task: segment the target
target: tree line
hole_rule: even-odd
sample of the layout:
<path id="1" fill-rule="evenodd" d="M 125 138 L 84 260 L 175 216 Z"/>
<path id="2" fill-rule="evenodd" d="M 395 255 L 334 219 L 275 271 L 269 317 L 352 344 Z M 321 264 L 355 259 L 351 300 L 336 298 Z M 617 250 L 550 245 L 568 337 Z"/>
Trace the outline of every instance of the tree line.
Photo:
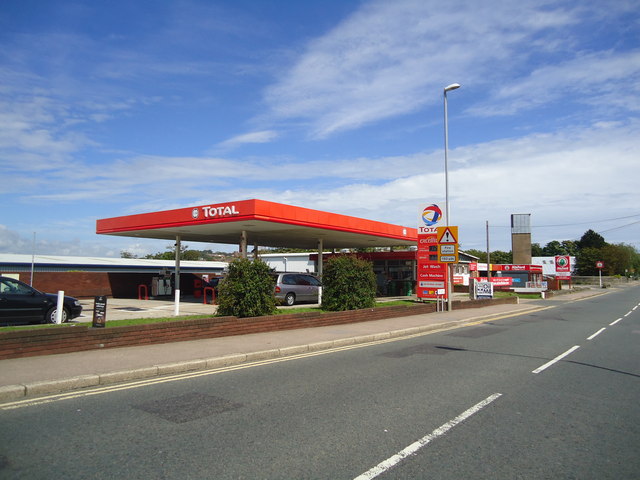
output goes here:
<path id="1" fill-rule="evenodd" d="M 190 261 L 212 261 L 229 262 L 236 258 L 237 254 L 226 252 L 207 250 L 197 250 L 191 249 L 186 245 L 181 245 L 180 252 L 180 259 Z M 130 252 L 124 250 L 120 252 L 120 258 L 137 258 L 161 260 L 175 260 L 175 251 L 173 246 L 167 246 L 165 251 L 146 255 L 142 257 L 138 257 Z"/>
<path id="2" fill-rule="evenodd" d="M 622 243 L 618 244 L 608 244 L 600 234 L 592 230 L 588 230 L 578 241 L 551 241 L 543 247 L 536 243 L 532 244 L 532 257 L 566 255 L 576 257 L 576 274 L 582 276 L 591 276 L 598 275 L 598 269 L 595 262 L 604 262 L 604 267 L 601 274 L 611 276 L 638 276 L 640 272 L 640 254 L 633 246 Z M 490 263 L 495 264 L 512 264 L 512 252 L 494 251 L 490 253 Z M 482 262 L 487 262 L 487 253 L 479 250 L 472 249 L 463 251 L 478 258 Z"/>

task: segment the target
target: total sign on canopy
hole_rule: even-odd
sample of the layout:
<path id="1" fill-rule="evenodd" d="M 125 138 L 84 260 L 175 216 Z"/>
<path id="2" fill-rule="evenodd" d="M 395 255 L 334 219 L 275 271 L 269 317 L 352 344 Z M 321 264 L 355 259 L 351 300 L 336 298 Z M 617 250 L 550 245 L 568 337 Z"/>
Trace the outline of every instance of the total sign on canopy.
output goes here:
<path id="1" fill-rule="evenodd" d="M 239 215 L 240 213 L 234 204 L 229 205 L 215 206 L 207 206 L 201 207 L 203 214 L 205 218 L 226 217 Z M 196 207 L 192 211 L 192 215 L 193 219 L 198 219 L 200 215 L 200 209 Z"/>

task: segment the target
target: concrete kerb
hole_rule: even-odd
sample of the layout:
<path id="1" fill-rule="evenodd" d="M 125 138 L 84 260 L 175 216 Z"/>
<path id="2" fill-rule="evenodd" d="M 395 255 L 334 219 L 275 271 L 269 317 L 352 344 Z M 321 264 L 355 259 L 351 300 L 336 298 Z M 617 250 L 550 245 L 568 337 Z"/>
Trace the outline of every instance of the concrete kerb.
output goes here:
<path id="1" fill-rule="evenodd" d="M 98 386 L 100 383 L 100 375 L 82 375 L 65 379 L 35 382 L 25 384 L 25 396 L 35 396 L 53 393 L 57 393 L 85 388 Z"/>
<path id="2" fill-rule="evenodd" d="M 328 350 L 339 347 L 397 339 L 425 334 L 431 332 L 459 327 L 491 320 L 498 316 L 513 314 L 519 315 L 541 309 L 536 307 L 531 309 L 517 310 L 498 314 L 482 315 L 470 318 L 380 333 L 346 338 L 303 345 L 286 347 L 242 354 L 235 354 L 205 359 L 199 359 L 135 369 L 92 375 L 83 375 L 72 378 L 4 386 L 0 388 L 0 401 L 18 400 L 34 396 L 65 392 L 90 387 L 102 386 L 130 381 L 142 380 L 160 376 L 197 371 L 212 370 L 247 363 Z"/>

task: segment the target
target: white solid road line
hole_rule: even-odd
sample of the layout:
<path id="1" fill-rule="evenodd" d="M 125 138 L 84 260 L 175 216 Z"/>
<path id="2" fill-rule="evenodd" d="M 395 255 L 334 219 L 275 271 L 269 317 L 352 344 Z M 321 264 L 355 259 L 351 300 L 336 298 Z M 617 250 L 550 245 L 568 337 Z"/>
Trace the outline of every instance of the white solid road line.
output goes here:
<path id="1" fill-rule="evenodd" d="M 593 334 L 586 339 L 588 340 L 592 340 L 594 338 L 606 329 L 607 328 L 603 327 Z"/>
<path id="2" fill-rule="evenodd" d="M 581 347 L 577 345 L 571 348 L 562 354 L 556 357 L 552 360 L 532 371 L 532 373 L 536 374 L 541 372 L 547 368 L 551 366 L 562 359 Z"/>
<path id="3" fill-rule="evenodd" d="M 405 458 L 415 453 L 433 440 L 445 434 L 454 427 L 491 403 L 503 394 L 495 393 L 472 407 L 427 435 L 371 469 L 355 478 L 354 480 L 370 480 L 387 471 L 399 463 Z"/>

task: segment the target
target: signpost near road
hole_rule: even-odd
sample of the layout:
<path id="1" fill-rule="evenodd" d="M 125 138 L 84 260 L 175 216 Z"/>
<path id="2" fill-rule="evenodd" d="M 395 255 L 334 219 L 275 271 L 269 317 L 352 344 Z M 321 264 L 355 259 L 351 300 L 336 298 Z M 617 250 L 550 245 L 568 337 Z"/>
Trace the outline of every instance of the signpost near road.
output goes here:
<path id="1" fill-rule="evenodd" d="M 602 261 L 597 261 L 596 264 L 596 268 L 598 269 L 599 273 L 599 285 L 601 289 L 602 287 L 602 271 L 604 267 L 604 262 Z"/>
<path id="2" fill-rule="evenodd" d="M 458 235 L 458 227 L 456 226 L 437 227 L 438 249 L 438 263 L 458 263 L 459 259 L 458 252 L 458 243 L 457 239 Z"/>

